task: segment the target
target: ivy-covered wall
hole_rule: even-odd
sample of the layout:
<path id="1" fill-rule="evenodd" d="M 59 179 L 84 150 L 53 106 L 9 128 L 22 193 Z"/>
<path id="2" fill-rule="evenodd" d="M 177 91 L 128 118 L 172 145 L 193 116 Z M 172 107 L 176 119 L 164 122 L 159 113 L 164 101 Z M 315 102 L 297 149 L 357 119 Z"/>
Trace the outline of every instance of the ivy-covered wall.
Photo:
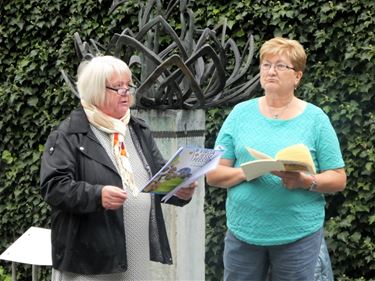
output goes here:
<path id="1" fill-rule="evenodd" d="M 329 115 L 339 136 L 347 167 L 348 183 L 346 190 L 339 194 L 327 196 L 327 210 L 326 235 L 335 274 L 337 280 L 374 280 L 375 272 L 375 179 L 374 175 L 375 161 L 375 81 L 375 2 L 371 0 L 324 1 L 320 0 L 268 1 L 232 0 L 221 1 L 207 0 L 190 1 L 199 26 L 212 28 L 225 16 L 228 20 L 229 29 L 227 33 L 240 45 L 245 43 L 249 33 L 253 34 L 257 49 L 266 40 L 276 35 L 281 35 L 299 40 L 308 52 L 308 65 L 297 95 L 322 107 Z M 59 71 L 62 67 L 73 75 L 78 64 L 73 43 L 73 34 L 77 31 L 84 40 L 95 39 L 106 45 L 113 34 L 127 27 L 137 30 L 137 16 L 140 3 L 136 0 L 125 1 L 112 15 L 108 13 L 112 0 L 68 0 L 60 1 L 38 0 L 0 0 L 0 151 L 1 155 L 0 180 L 0 252 L 4 251 L 10 244 L 31 226 L 49 227 L 49 209 L 39 196 L 39 162 L 45 140 L 51 128 L 67 115 L 77 104 L 77 100 L 64 84 Z M 208 186 L 206 197 L 207 242 L 206 261 L 206 280 L 222 280 L 222 242 L 225 229 L 225 191 Z M 213 109 L 207 112 L 207 146 L 212 146 L 218 130 L 230 108 L 222 109 Z M 178 27 L 179 17 L 177 13 L 170 25 Z M 9 263 L 1 261 L 1 265 L 7 273 L 10 269 Z M 18 280 L 29 280 L 21 271 Z"/>

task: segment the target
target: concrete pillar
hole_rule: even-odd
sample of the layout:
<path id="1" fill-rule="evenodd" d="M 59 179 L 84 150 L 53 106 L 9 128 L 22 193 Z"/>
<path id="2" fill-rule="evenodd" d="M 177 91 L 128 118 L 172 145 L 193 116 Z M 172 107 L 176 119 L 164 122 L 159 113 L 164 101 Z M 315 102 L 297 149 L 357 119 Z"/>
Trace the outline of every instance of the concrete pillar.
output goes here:
<path id="1" fill-rule="evenodd" d="M 168 236 L 172 252 L 173 260 L 173 265 L 164 265 L 157 263 L 152 263 L 153 280 L 205 280 L 205 227 L 204 204 L 204 179 L 202 178 L 191 202 L 183 208 L 163 204 L 163 210 L 166 223 Z M 132 110 L 133 115 L 144 119 L 154 133 L 154 136 L 159 148 L 166 160 L 169 159 L 176 150 L 181 146 L 193 146 L 204 147 L 205 119 L 205 113 L 203 109 L 197 110 Z"/>

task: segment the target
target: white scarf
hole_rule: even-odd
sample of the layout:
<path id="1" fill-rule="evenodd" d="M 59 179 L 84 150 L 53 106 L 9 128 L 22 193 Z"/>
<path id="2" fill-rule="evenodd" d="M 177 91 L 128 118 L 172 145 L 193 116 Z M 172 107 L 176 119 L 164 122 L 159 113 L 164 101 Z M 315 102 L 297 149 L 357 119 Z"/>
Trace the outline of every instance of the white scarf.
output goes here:
<path id="1" fill-rule="evenodd" d="M 128 109 L 125 115 L 120 119 L 113 118 L 104 113 L 96 107 L 88 103 L 81 99 L 81 103 L 83 107 L 87 117 L 90 123 L 97 128 L 102 131 L 110 134 L 111 141 L 113 149 L 115 161 L 116 161 L 120 176 L 121 176 L 123 186 L 125 190 L 129 188 L 133 195 L 133 196 L 137 196 L 139 192 L 135 184 L 133 172 L 125 146 L 125 136 L 128 123 L 130 119 L 130 109 Z"/>

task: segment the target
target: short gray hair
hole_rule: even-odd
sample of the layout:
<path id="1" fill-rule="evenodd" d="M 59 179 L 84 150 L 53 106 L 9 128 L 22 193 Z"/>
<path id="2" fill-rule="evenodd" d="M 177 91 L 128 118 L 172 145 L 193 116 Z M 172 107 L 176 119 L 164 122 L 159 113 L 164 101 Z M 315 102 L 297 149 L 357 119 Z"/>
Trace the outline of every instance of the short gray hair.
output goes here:
<path id="1" fill-rule="evenodd" d="M 128 66 L 125 62 L 120 59 L 113 56 L 97 56 L 88 61 L 84 61 L 79 65 L 78 70 L 77 77 L 78 75 L 77 83 L 77 87 L 80 98 L 84 100 L 88 103 L 99 107 L 104 104 L 105 100 L 106 84 L 113 74 L 115 73 L 128 75 L 132 84 L 132 75 L 130 70 Z"/>

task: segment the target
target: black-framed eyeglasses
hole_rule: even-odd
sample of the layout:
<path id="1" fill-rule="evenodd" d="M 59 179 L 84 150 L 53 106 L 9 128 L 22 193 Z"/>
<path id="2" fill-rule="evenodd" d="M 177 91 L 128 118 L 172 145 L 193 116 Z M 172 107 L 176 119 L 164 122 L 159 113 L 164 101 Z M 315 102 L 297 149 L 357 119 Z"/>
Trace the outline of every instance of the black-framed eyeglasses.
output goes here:
<path id="1" fill-rule="evenodd" d="M 113 91 L 117 94 L 121 96 L 131 95 L 131 96 L 135 95 L 136 89 L 137 87 L 133 85 L 129 85 L 128 88 L 123 87 L 119 88 L 114 88 L 107 86 L 106 85 L 106 89 L 108 89 Z"/>
<path id="2" fill-rule="evenodd" d="M 269 63 L 263 63 L 260 65 L 260 69 L 265 71 L 269 71 L 273 65 L 275 67 L 273 68 L 277 71 L 294 70 L 295 72 L 295 68 L 282 63 L 273 64 Z"/>

